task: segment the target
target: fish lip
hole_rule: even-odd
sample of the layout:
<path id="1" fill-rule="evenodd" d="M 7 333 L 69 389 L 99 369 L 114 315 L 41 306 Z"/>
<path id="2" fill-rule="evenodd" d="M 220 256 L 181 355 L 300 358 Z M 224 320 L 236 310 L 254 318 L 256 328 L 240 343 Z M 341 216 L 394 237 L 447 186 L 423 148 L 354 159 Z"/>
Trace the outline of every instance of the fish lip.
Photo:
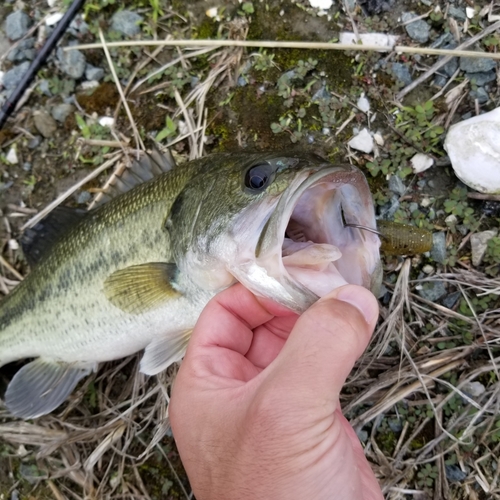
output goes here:
<path id="1" fill-rule="evenodd" d="M 355 223 L 370 227 L 375 227 L 375 216 L 371 194 L 365 176 L 357 167 L 348 164 L 334 165 L 325 162 L 314 168 L 308 169 L 307 177 L 302 179 L 298 185 L 294 182 L 282 194 L 273 212 L 262 229 L 255 251 L 255 257 L 270 273 L 272 268 L 279 269 L 282 274 L 280 280 L 285 286 L 293 291 L 295 296 L 302 295 L 303 308 L 308 307 L 320 297 L 290 275 L 283 261 L 282 253 L 285 237 L 285 232 L 301 199 L 307 191 L 323 183 L 338 184 L 338 188 L 331 186 L 327 190 L 335 192 L 347 185 L 353 185 L 361 198 L 360 207 L 357 211 L 351 210 L 350 219 L 345 222 Z M 376 255 L 371 256 L 373 260 L 378 262 L 379 257 L 378 248 L 380 244 L 380 240 L 376 234 L 362 232 L 362 238 L 371 242 L 376 250 Z M 364 281 L 363 285 L 370 289 L 370 283 Z M 332 241 L 335 236 L 330 234 Z M 352 228 L 357 232 L 362 230 Z M 318 220 L 319 225 L 322 220 Z"/>

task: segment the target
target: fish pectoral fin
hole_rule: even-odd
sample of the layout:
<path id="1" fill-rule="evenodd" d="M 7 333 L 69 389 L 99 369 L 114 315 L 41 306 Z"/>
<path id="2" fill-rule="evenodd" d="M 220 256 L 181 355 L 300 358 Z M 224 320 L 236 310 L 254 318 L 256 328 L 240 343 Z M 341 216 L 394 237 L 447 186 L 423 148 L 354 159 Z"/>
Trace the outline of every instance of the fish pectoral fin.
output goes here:
<path id="1" fill-rule="evenodd" d="M 189 340 L 191 336 L 192 330 L 183 330 L 167 335 L 155 338 L 146 348 L 140 363 L 140 371 L 148 375 L 155 375 L 169 367 L 172 364 L 179 361 L 184 357 Z"/>
<path id="2" fill-rule="evenodd" d="M 116 271 L 107 278 L 104 283 L 104 294 L 113 305 L 128 313 L 137 314 L 153 309 L 167 301 L 178 297 L 182 295 L 174 287 L 178 267 L 174 264 L 164 263 L 148 263 L 129 267 Z"/>
<path id="3" fill-rule="evenodd" d="M 95 370 L 97 366 L 95 363 L 79 364 L 74 363 L 70 364 L 60 362 L 48 361 L 39 358 L 24 366 L 17 372 L 8 386 L 5 396 L 5 405 L 12 415 L 26 419 L 36 418 L 49 413 L 65 401 L 80 380 Z"/>

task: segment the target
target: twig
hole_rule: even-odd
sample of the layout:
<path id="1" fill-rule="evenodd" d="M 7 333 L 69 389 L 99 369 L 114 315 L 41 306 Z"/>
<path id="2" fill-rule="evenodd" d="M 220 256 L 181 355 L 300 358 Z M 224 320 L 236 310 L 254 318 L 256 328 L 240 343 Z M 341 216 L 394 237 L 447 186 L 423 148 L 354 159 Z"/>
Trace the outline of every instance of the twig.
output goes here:
<path id="1" fill-rule="evenodd" d="M 99 34 L 105 55 L 116 86 L 119 93 L 124 106 L 132 128 L 134 135 L 136 143 L 136 147 L 139 149 L 145 150 L 145 147 L 143 143 L 134 120 L 130 109 L 117 75 L 106 43 L 101 29 L 99 29 Z"/>
<path id="2" fill-rule="evenodd" d="M 107 47 L 154 46 L 207 47 L 235 47 L 301 49 L 320 50 L 344 50 L 363 51 L 386 52 L 394 50 L 399 53 L 448 56 L 449 57 L 463 57 L 500 59 L 500 53 L 487 54 L 483 52 L 461 50 L 500 27 L 500 21 L 486 29 L 484 34 L 478 35 L 474 39 L 469 40 L 455 50 L 402 46 L 391 47 L 374 45 L 362 45 L 316 42 L 272 41 L 226 40 L 143 40 L 106 43 Z M 103 43 L 93 43 L 65 47 L 63 50 L 89 50 L 103 47 Z M 441 67 L 446 61 L 437 68 Z"/>
<path id="3" fill-rule="evenodd" d="M 500 195 L 495 194 L 479 193 L 473 192 L 469 192 L 468 194 L 467 192 L 467 197 L 472 199 L 490 201 L 500 201 Z"/>

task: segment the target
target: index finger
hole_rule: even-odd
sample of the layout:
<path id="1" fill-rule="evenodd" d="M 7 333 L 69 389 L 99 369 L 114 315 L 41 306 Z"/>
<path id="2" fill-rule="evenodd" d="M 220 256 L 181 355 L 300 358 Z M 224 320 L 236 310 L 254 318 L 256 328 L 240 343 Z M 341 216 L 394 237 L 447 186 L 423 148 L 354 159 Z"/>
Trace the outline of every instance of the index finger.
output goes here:
<path id="1" fill-rule="evenodd" d="M 277 316 L 293 316 L 295 313 L 269 299 L 259 298 L 240 284 L 236 284 L 215 296 L 204 309 L 193 332 L 190 344 L 191 348 L 210 347 L 215 346 L 229 349 L 244 355 L 248 352 L 252 343 L 254 329 Z"/>

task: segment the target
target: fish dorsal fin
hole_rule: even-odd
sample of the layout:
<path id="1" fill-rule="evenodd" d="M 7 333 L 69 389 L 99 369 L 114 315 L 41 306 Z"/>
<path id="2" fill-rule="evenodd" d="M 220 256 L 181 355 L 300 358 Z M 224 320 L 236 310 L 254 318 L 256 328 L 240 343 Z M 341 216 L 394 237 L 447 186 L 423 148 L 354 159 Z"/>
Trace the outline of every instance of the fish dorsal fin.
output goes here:
<path id="1" fill-rule="evenodd" d="M 104 292 L 107 298 L 113 305 L 126 312 L 134 314 L 139 314 L 155 308 L 167 301 L 176 298 L 182 295 L 174 287 L 177 270 L 176 264 L 162 263 L 146 263 L 125 268 L 114 272 L 104 281 Z"/>
<path id="2" fill-rule="evenodd" d="M 15 374 L 7 389 L 5 396 L 5 404 L 9 411 L 15 416 L 26 419 L 36 418 L 49 413 L 63 403 L 73 390 L 79 380 L 96 370 L 97 365 L 93 363 L 85 364 L 69 364 L 60 362 L 48 361 L 39 358 L 24 366 Z"/>
<path id="3" fill-rule="evenodd" d="M 88 211 L 80 209 L 62 206 L 58 206 L 32 228 L 26 229 L 21 238 L 21 245 L 25 256 L 30 266 L 36 265 L 40 260 L 52 247 L 56 241 L 86 215 Z"/>
<path id="4" fill-rule="evenodd" d="M 134 158 L 128 166 L 124 164 L 120 164 L 104 186 L 101 192 L 97 195 L 90 208 L 102 205 L 118 195 L 128 191 L 136 186 L 152 179 L 163 173 L 170 171 L 175 167 L 175 160 L 168 149 L 164 154 L 154 145 L 148 153 L 142 151 L 139 159 Z"/>
<path id="5" fill-rule="evenodd" d="M 176 362 L 181 361 L 185 354 L 189 340 L 191 336 L 192 330 L 182 330 L 171 333 L 155 338 L 146 348 L 140 363 L 140 371 L 148 375 L 155 375 L 166 369 L 172 364 Z"/>

